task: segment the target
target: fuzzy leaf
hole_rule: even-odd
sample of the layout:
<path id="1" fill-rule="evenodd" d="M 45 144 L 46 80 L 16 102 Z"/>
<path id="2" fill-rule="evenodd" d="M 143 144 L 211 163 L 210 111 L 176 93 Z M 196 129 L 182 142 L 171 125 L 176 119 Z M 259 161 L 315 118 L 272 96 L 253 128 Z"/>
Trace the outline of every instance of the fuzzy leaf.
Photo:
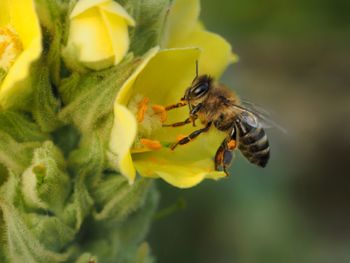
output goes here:
<path id="1" fill-rule="evenodd" d="M 94 202 L 86 186 L 84 179 L 84 175 L 80 174 L 75 181 L 74 188 L 74 192 L 69 200 L 65 210 L 63 214 L 62 214 L 65 221 L 68 225 L 73 225 L 76 230 L 80 228 L 84 220 L 91 210 Z"/>
<path id="2" fill-rule="evenodd" d="M 53 91 L 53 87 L 50 82 L 49 69 L 45 64 L 44 66 L 45 61 L 43 59 L 39 62 L 33 67 L 33 72 L 35 72 L 35 77 L 33 77 L 33 104 L 31 108 L 32 113 L 36 121 L 44 132 L 51 132 L 63 124 L 59 120 L 57 115 L 60 108 L 60 103 L 58 99 L 54 96 Z"/>
<path id="3" fill-rule="evenodd" d="M 33 232 L 33 225 L 29 226 L 25 213 L 18 211 L 21 207 L 19 189 L 19 181 L 17 176 L 10 172 L 10 176 L 7 182 L 2 186 L 1 191 L 0 207 L 5 227 L 4 237 L 7 244 L 6 257 L 7 258 L 6 262 L 31 262 L 35 263 L 46 262 L 63 262 L 67 260 L 69 256 L 69 252 L 57 253 L 48 249 L 38 238 L 35 234 L 36 228 Z"/>
<path id="4" fill-rule="evenodd" d="M 17 174 L 21 174 L 26 168 L 30 164 L 34 149 L 40 146 L 40 142 L 27 142 L 19 143 L 15 140 L 8 134 L 0 130 L 0 161 L 7 169 L 12 171 Z"/>
<path id="5" fill-rule="evenodd" d="M 83 246 L 81 247 L 82 251 L 87 252 L 95 256 L 98 262 L 109 263 L 116 263 L 114 262 L 124 263 L 127 259 L 134 258 L 138 247 L 140 243 L 144 238 L 154 214 L 158 201 L 158 196 L 156 191 L 153 188 L 145 197 L 144 205 L 139 209 L 129 216 L 127 220 L 118 223 L 114 220 L 90 221 L 89 224 L 84 225 L 81 231 L 81 241 L 85 241 Z"/>
<path id="6" fill-rule="evenodd" d="M 131 44 L 130 51 L 134 52 L 134 54 L 139 55 L 143 54 L 153 47 L 159 45 L 161 38 L 161 34 L 163 30 L 167 10 L 169 6 L 169 0 L 121 0 L 120 2 L 126 9 L 131 16 L 135 19 L 136 23 L 136 27 L 130 30 L 130 42 Z"/>
<path id="7" fill-rule="evenodd" d="M 90 132 L 98 127 L 100 122 L 104 120 L 108 114 L 112 114 L 114 100 L 119 89 L 124 82 L 139 62 L 139 60 L 130 61 L 130 57 L 117 66 L 102 71 L 94 72 L 90 72 L 84 75 L 73 74 L 69 80 L 65 80 L 59 90 L 60 94 L 64 99 L 65 106 L 60 113 L 60 119 L 67 123 L 74 123 L 79 130 L 85 133 Z"/>
<path id="8" fill-rule="evenodd" d="M 79 148 L 72 153 L 69 158 L 69 167 L 73 174 L 84 174 L 86 182 L 89 187 L 96 187 L 102 174 L 104 167 L 104 149 L 101 141 L 99 137 L 95 134 L 91 134 L 84 137 Z"/>
<path id="9" fill-rule="evenodd" d="M 42 26 L 46 30 L 43 30 L 44 34 L 44 53 L 46 54 L 47 62 L 48 67 L 49 65 L 51 78 L 56 86 L 60 83 L 61 51 L 61 44 L 63 32 L 63 22 L 62 18 L 65 7 L 60 0 L 35 0 L 37 12 L 40 18 L 40 22 Z"/>
<path id="10" fill-rule="evenodd" d="M 12 138 L 18 142 L 22 142 L 39 141 L 41 142 L 49 138 L 47 134 L 43 133 L 37 125 L 28 117 L 18 112 L 10 111 L 4 111 L 0 113 L 0 130 L 12 136 Z"/>
<path id="11" fill-rule="evenodd" d="M 62 211 L 64 207 L 65 201 L 70 193 L 71 185 L 69 180 L 69 176 L 65 173 L 65 163 L 61 152 L 54 146 L 52 142 L 45 142 L 43 146 L 35 150 L 32 165 L 23 173 L 22 180 L 22 191 L 26 202 L 31 206 L 46 209 L 54 213 L 59 215 Z"/>
<path id="12" fill-rule="evenodd" d="M 132 212 L 136 210 L 143 205 L 144 200 L 150 188 L 151 180 L 143 178 L 136 181 L 131 187 L 125 177 L 117 174 L 106 174 L 98 186 L 92 194 L 96 203 L 96 211 L 93 216 L 97 220 L 105 220 L 107 219 L 115 221 L 121 221 L 127 217 Z"/>

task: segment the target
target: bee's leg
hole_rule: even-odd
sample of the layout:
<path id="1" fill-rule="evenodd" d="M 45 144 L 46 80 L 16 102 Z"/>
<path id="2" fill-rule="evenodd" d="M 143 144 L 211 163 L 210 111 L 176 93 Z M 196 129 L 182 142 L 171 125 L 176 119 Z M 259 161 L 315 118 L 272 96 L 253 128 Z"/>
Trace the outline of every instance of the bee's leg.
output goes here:
<path id="1" fill-rule="evenodd" d="M 170 124 L 164 124 L 161 126 L 166 127 L 177 127 L 185 125 L 193 122 L 193 119 L 194 121 L 197 117 L 197 115 L 193 115 L 195 116 L 191 116 L 189 117 L 185 120 L 184 121 Z"/>
<path id="2" fill-rule="evenodd" d="M 187 105 L 187 102 L 183 101 L 181 101 L 181 102 L 167 106 L 165 108 L 166 112 L 167 111 L 177 108 L 182 107 Z"/>
<path id="3" fill-rule="evenodd" d="M 178 142 L 171 146 L 171 150 L 174 150 L 177 146 L 178 145 L 183 145 L 188 143 L 198 136 L 199 135 L 204 132 L 207 132 L 211 126 L 212 123 L 210 121 L 204 128 L 197 130 L 193 132 L 188 136 L 178 141 Z"/>
<path id="4" fill-rule="evenodd" d="M 221 166 L 223 162 L 225 149 L 226 141 L 226 139 L 225 139 L 217 150 L 214 160 L 215 162 L 215 170 L 219 171 L 219 166 Z"/>
<path id="5" fill-rule="evenodd" d="M 223 170 L 227 176 L 231 175 L 227 172 L 227 169 L 230 165 L 232 161 L 233 157 L 233 152 L 230 150 L 228 149 L 224 151 L 223 156 L 223 162 L 222 164 Z"/>
<path id="6" fill-rule="evenodd" d="M 191 118 L 192 116 L 192 122 L 194 128 L 196 126 L 195 123 L 196 118 L 197 120 L 197 115 L 198 111 L 202 108 L 203 104 L 201 103 L 199 103 L 199 104 L 195 106 L 195 107 L 191 109 L 190 114 Z"/>
<path id="7" fill-rule="evenodd" d="M 215 170 L 219 170 L 219 166 L 221 166 L 226 175 L 229 176 L 229 174 L 227 171 L 227 169 L 230 165 L 232 161 L 233 157 L 233 152 L 231 151 L 235 148 L 231 146 L 233 145 L 232 144 L 233 140 L 229 140 L 227 137 L 221 144 L 217 151 L 214 159 L 215 161 Z"/>

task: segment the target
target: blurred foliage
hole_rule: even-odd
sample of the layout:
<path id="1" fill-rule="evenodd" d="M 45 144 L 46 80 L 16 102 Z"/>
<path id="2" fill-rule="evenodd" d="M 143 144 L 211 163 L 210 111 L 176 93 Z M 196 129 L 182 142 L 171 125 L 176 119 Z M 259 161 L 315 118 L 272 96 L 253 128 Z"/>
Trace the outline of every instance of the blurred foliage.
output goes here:
<path id="1" fill-rule="evenodd" d="M 206 182 L 200 186 L 189 190 L 174 189 L 161 182 L 158 183 L 162 196 L 160 208 L 172 212 L 154 222 L 149 241 L 159 262 L 208 263 L 264 263 L 285 262 L 326 263 L 330 262 L 345 263 L 350 262 L 350 213 L 348 207 L 350 179 L 347 175 L 350 144 L 350 124 L 348 120 L 350 113 L 350 76 L 348 72 L 350 65 L 350 21 L 349 16 L 350 2 L 345 0 L 294 0 L 282 1 L 202 0 L 202 19 L 207 27 L 230 39 L 241 61 L 228 70 L 222 81 L 234 88 L 241 96 L 278 113 L 278 119 L 288 128 L 288 134 L 284 135 L 275 130 L 268 130 L 272 152 L 271 162 L 266 169 L 260 169 L 249 164 L 238 153 L 231 169 L 232 177 L 216 182 Z M 176 210 L 178 200 L 185 200 L 186 206 Z"/>
<path id="2" fill-rule="evenodd" d="M 288 34 L 308 34 L 311 32 L 314 34 L 320 33 L 349 32 L 350 28 L 349 9 L 350 11 L 350 2 L 345 0 L 286 0 L 282 1 L 276 0 L 256 0 L 240 1 L 236 0 L 232 1 L 224 1 L 202 0 L 202 18 L 209 25 L 229 34 L 239 35 L 256 34 L 279 34 L 283 35 Z"/>

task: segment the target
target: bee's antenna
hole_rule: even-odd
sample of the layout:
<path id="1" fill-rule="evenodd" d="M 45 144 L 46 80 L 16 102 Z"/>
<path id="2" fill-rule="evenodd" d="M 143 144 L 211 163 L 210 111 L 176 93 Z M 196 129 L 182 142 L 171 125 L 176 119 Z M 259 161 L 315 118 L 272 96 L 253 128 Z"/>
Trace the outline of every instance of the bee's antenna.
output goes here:
<path id="1" fill-rule="evenodd" d="M 197 59 L 195 63 L 196 65 L 196 75 L 192 82 L 193 85 L 194 83 L 197 79 L 199 74 L 198 72 L 199 72 L 198 60 Z"/>

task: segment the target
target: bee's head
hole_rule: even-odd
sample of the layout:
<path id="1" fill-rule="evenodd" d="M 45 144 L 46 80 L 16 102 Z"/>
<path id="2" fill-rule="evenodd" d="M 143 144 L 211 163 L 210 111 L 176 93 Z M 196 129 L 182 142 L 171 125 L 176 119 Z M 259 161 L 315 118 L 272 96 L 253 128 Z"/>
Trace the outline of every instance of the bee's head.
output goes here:
<path id="1" fill-rule="evenodd" d="M 196 77 L 193 81 L 191 85 L 186 91 L 184 96 L 181 100 L 185 101 L 189 104 L 197 104 L 201 102 L 205 99 L 208 94 L 208 93 L 211 88 L 213 79 L 208 75 L 201 75 L 203 76 Z"/>

